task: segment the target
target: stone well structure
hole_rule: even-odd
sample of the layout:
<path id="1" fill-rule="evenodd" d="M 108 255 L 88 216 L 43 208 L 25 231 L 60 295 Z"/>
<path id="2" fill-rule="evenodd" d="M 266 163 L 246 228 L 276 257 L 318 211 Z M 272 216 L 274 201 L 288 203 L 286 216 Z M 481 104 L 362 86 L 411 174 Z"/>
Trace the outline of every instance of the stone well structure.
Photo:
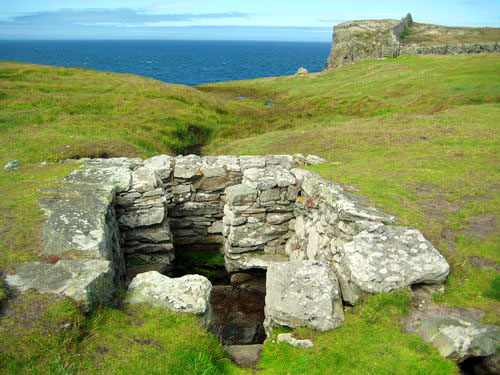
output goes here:
<path id="1" fill-rule="evenodd" d="M 80 301 L 89 309 L 98 304 L 112 304 L 117 290 L 138 274 L 150 273 L 150 279 L 143 277 L 132 285 L 146 285 L 140 290 L 155 290 L 154 281 L 159 277 L 153 270 L 163 274 L 172 267 L 177 252 L 195 248 L 216 248 L 222 251 L 228 273 L 244 273 L 249 270 L 267 270 L 266 326 L 269 330 L 273 324 L 328 330 L 339 326 L 343 320 L 342 303 L 355 304 L 363 293 L 384 293 L 416 283 L 439 283 L 445 280 L 449 271 L 448 264 L 435 248 L 415 229 L 395 226 L 396 218 L 367 205 L 365 201 L 300 166 L 322 162 L 319 157 L 296 155 L 198 157 L 194 155 L 172 157 L 160 155 L 146 160 L 121 158 L 85 160 L 82 166 L 65 178 L 63 186 L 45 191 L 51 196 L 40 202 L 48 217 L 44 230 L 44 255 L 48 261 L 30 263 L 19 268 L 16 274 L 7 276 L 7 283 L 22 290 L 33 288 L 43 292 L 60 293 Z M 138 295 L 136 289 L 126 300 L 155 300 Z M 175 309 L 180 302 L 171 301 L 162 305 Z M 183 283 L 182 290 L 194 290 Z M 210 293 L 203 287 L 204 299 Z M 188 311 L 185 305 L 180 311 Z"/>

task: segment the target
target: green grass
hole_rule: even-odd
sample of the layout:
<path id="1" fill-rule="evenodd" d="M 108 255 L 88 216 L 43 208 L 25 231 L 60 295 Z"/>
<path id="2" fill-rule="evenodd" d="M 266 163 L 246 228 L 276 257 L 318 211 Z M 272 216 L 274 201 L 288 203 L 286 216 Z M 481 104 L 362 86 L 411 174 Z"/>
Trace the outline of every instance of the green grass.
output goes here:
<path id="1" fill-rule="evenodd" d="M 454 44 L 487 43 L 500 42 L 500 28 L 481 28 L 459 27 L 449 27 L 437 25 L 420 23 L 414 23 L 405 33 L 401 38 L 403 44 L 437 45 Z"/>
<path id="2" fill-rule="evenodd" d="M 98 310 L 89 316 L 84 316 L 74 303 L 66 299 L 55 299 L 50 296 L 27 292 L 23 297 L 11 303 L 7 317 L 3 318 L 0 327 L 0 373 L 8 375 L 40 374 L 53 375 L 74 375 L 81 374 L 112 375 L 156 374 L 167 375 L 200 375 L 243 374 L 225 356 L 217 339 L 209 334 L 194 316 L 169 312 L 161 309 L 143 305 L 138 305 L 118 310 L 107 308 Z"/>
<path id="3" fill-rule="evenodd" d="M 435 348 L 423 342 L 417 335 L 402 334 L 398 322 L 399 318 L 408 312 L 409 294 L 404 292 L 396 292 L 386 295 L 372 296 L 355 308 L 348 310 L 345 322 L 342 327 L 325 333 L 321 333 L 305 329 L 297 329 L 294 334 L 296 337 L 313 339 L 315 347 L 307 349 L 293 347 L 285 343 L 274 344 L 270 343 L 265 345 L 260 364 L 265 374 L 314 375 L 324 374 L 335 375 L 399 375 L 413 374 L 430 375 L 447 375 L 458 374 L 456 365 L 450 361 L 444 361 Z M 273 340 L 280 333 L 287 331 L 282 328 L 273 333 Z"/>
<path id="4" fill-rule="evenodd" d="M 498 225 L 500 177 L 498 119 L 500 115 L 500 57 L 496 55 L 472 56 L 423 56 L 364 62 L 317 74 L 222 83 L 193 88 L 171 85 L 139 77 L 77 69 L 56 68 L 0 62 L 0 167 L 15 158 L 23 162 L 19 171 L 0 171 L 0 274 L 12 273 L 18 264 L 40 258 L 40 229 L 45 219 L 38 207 L 39 188 L 53 185 L 76 166 L 72 164 L 35 166 L 36 162 L 74 157 L 118 156 L 146 157 L 155 154 L 199 149 L 203 143 L 206 154 L 314 153 L 329 159 L 328 164 L 311 168 L 329 179 L 348 186 L 387 212 L 399 216 L 401 224 L 417 227 L 443 253 L 453 268 L 444 294 L 435 296 L 435 301 L 448 306 L 475 308 L 485 312 L 484 322 L 499 324 L 499 279 L 494 268 L 471 266 L 470 257 L 479 257 L 489 264 L 500 264 L 500 231 Z M 149 373 L 230 374 L 247 373 L 228 363 L 216 342 L 190 317 L 141 306 L 119 310 L 103 309 L 87 317 L 69 301 L 31 294 L 5 302 L 7 317 L 0 318 L 0 374 L 108 374 Z M 260 365 L 262 374 L 457 374 L 457 369 L 416 336 L 402 334 L 399 322 L 409 306 L 407 294 L 399 292 L 386 296 L 374 296 L 348 312 L 344 327 L 324 334 L 300 329 L 294 334 L 314 339 L 316 347 L 306 350 L 267 342 Z M 220 258 L 198 259 L 198 255 L 190 258 L 206 263 L 220 262 Z M 0 301 L 10 295 L 0 284 Z M 264 105 L 268 100 L 276 103 L 271 107 Z M 234 98 L 244 94 L 248 99 Z"/>

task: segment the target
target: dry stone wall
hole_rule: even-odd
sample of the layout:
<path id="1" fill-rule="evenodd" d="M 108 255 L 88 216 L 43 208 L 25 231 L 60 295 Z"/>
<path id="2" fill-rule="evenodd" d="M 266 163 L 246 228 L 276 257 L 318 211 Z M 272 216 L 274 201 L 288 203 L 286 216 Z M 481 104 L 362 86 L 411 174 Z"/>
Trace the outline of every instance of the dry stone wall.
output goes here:
<path id="1" fill-rule="evenodd" d="M 482 53 L 500 53 L 500 43 L 472 43 L 470 44 L 453 44 L 445 45 L 423 46 L 416 45 L 401 46 L 400 51 L 400 55 L 417 55 L 421 54 L 425 55 L 429 54 L 444 55 L 471 54 Z"/>
<path id="2" fill-rule="evenodd" d="M 34 288 L 44 292 L 62 293 L 84 303 L 89 309 L 96 304 L 111 304 L 122 280 L 152 271 L 163 273 L 173 265 L 176 252 L 187 251 L 191 248 L 219 248 L 223 254 L 227 271 L 232 273 L 255 269 L 267 270 L 267 289 L 273 291 L 271 300 L 266 300 L 266 328 L 268 333 L 273 324 L 288 324 L 328 329 L 338 326 L 343 319 L 342 302 L 355 304 L 363 293 L 384 293 L 416 283 L 435 283 L 445 281 L 449 271 L 449 265 L 433 246 L 415 229 L 394 226 L 396 218 L 368 205 L 366 201 L 347 192 L 341 186 L 325 180 L 318 174 L 296 167 L 325 161 L 318 157 L 297 155 L 199 157 L 194 155 L 172 157 L 161 155 L 144 161 L 137 159 L 104 159 L 86 160 L 85 165 L 65 178 L 65 184 L 52 191 L 53 197 L 41 202 L 49 217 L 45 227 L 46 238 L 44 254 L 56 258 L 46 262 L 34 262 L 19 268 L 17 274 L 8 276 L 6 281 L 22 290 Z M 317 294 L 325 306 L 336 306 L 323 314 L 311 314 L 309 300 Z M 331 293 L 324 295 L 317 289 L 326 284 Z M 283 277 L 284 270 L 304 278 Z M 52 273 L 53 277 L 41 278 L 44 273 Z M 323 281 L 319 274 L 329 275 Z"/>

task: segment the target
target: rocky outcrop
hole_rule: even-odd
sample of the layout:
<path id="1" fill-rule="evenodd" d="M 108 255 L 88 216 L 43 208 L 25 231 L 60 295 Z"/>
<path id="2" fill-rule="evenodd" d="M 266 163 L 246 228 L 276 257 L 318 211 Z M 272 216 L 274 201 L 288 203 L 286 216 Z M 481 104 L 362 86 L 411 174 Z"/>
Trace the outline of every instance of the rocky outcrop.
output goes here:
<path id="1" fill-rule="evenodd" d="M 377 20 L 353 21 L 340 24 L 334 27 L 333 36 L 333 43 L 332 50 L 327 61 L 327 68 L 331 68 L 350 63 L 354 63 L 364 59 L 395 57 L 399 55 L 400 39 L 403 34 L 413 22 L 411 14 L 408 14 L 399 21 L 393 20 Z"/>
<path id="2" fill-rule="evenodd" d="M 162 307 L 174 311 L 193 314 L 201 316 L 207 325 L 212 321 L 212 308 L 210 302 L 210 298 L 212 289 L 212 285 L 208 279 L 200 275 L 187 275 L 180 278 L 170 278 L 155 271 L 151 271 L 137 275 L 129 286 L 124 302 L 126 304 L 146 303 L 156 307 Z"/>

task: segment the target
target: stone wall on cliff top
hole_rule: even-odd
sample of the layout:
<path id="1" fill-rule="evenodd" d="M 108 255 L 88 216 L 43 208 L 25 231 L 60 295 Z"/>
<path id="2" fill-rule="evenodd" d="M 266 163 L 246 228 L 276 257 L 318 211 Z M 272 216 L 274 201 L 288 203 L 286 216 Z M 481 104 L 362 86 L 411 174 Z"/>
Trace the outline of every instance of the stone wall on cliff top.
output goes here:
<path id="1" fill-rule="evenodd" d="M 266 301 L 266 321 L 269 329 L 273 324 L 329 329 L 339 325 L 343 319 L 342 301 L 354 305 L 363 293 L 384 293 L 416 283 L 439 283 L 445 280 L 449 271 L 448 264 L 435 248 L 415 229 L 395 226 L 396 218 L 368 205 L 366 201 L 347 192 L 340 186 L 324 179 L 318 174 L 296 167 L 323 161 L 319 157 L 296 155 L 198 157 L 194 155 L 172 157 L 161 155 L 146 160 L 120 158 L 86 160 L 84 165 L 65 178 L 63 186 L 51 190 L 53 197 L 40 202 L 49 218 L 44 227 L 46 262 L 34 262 L 20 267 L 15 275 L 7 275 L 7 283 L 24 291 L 31 288 L 44 292 L 63 294 L 83 303 L 89 310 L 99 304 L 111 304 L 124 279 L 131 280 L 136 274 L 154 271 L 165 272 L 174 264 L 175 252 L 187 251 L 191 248 L 218 248 L 224 256 L 226 269 L 231 273 L 255 269 L 268 270 L 267 288 L 274 291 Z M 331 301 L 335 307 L 328 314 L 308 308 L 308 301 L 318 294 L 318 288 L 331 291 L 322 299 Z M 304 277 L 283 278 L 283 269 Z M 310 320 L 323 319 L 313 325 Z"/>

